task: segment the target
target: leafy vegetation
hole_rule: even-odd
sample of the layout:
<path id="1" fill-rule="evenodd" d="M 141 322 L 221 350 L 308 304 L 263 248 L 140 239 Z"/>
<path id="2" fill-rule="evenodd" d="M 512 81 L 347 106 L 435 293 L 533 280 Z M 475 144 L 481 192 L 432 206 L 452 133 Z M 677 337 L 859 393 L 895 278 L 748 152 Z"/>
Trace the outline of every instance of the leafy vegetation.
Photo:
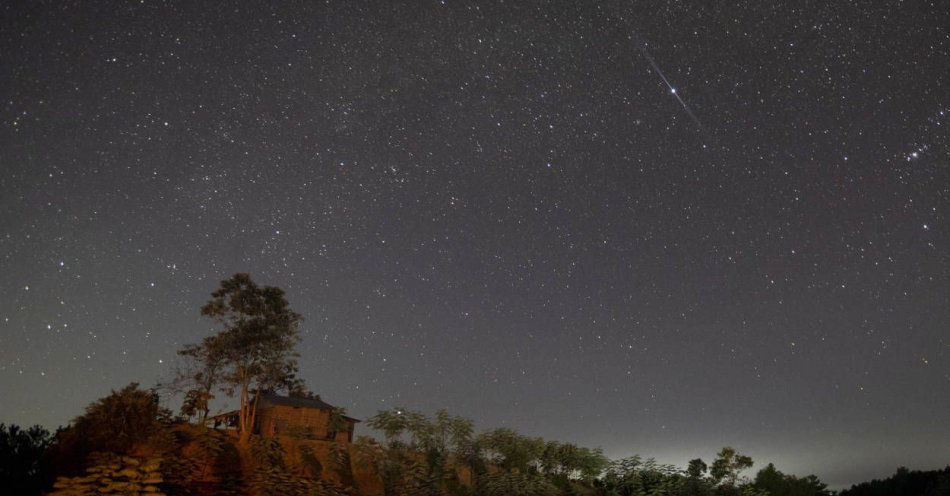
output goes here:
<path id="1" fill-rule="evenodd" d="M 0 424 L 0 486 L 12 494 L 29 495 L 35 495 L 48 488 L 51 481 L 49 473 L 49 461 L 45 451 L 54 443 L 54 436 L 47 430 L 40 426 L 23 429 L 16 425 L 8 425 Z"/>
<path id="2" fill-rule="evenodd" d="M 255 424 L 257 394 L 266 391 L 299 389 L 300 382 L 296 375 L 298 367 L 294 349 L 299 339 L 297 328 L 302 316 L 291 310 L 282 290 L 271 286 L 258 286 L 247 274 L 239 273 L 223 281 L 201 310 L 202 314 L 215 320 L 222 328 L 218 333 L 204 338 L 199 345 L 187 345 L 178 353 L 191 359 L 195 364 L 186 375 L 197 387 L 187 410 L 182 411 L 187 414 L 200 410 L 207 413 L 207 402 L 214 387 L 220 387 L 230 396 L 239 395 L 239 413 L 238 428 L 241 444 L 247 446 Z"/>
<path id="3" fill-rule="evenodd" d="M 874 480 L 856 485 L 847 490 L 841 492 L 839 496 L 941 496 L 950 495 L 950 465 L 942 470 L 924 471 L 912 471 L 903 467 L 899 468 L 893 476 L 883 480 Z"/>
<path id="4" fill-rule="evenodd" d="M 239 494 L 242 482 L 239 452 L 225 433 L 200 426 L 192 428 L 188 426 L 176 426 L 173 430 L 175 442 L 171 448 L 162 450 L 163 458 L 161 470 L 166 483 L 165 488 L 170 495 L 179 496 L 198 494 L 212 481 L 215 495 L 224 495 Z"/>
<path id="5" fill-rule="evenodd" d="M 398 408 L 379 412 L 366 422 L 369 426 L 382 432 L 385 438 L 385 445 L 362 438 L 359 442 L 361 461 L 374 469 L 383 482 L 385 494 L 390 495 L 402 494 L 406 491 L 422 495 L 442 494 L 447 486 L 458 487 L 460 483 L 456 466 L 471 461 L 475 448 L 472 436 L 473 426 L 471 421 L 461 417 L 449 415 L 447 411 L 439 410 L 432 419 L 420 413 Z"/>
<path id="6" fill-rule="evenodd" d="M 563 493 L 551 481 L 537 474 L 532 474 L 516 472 L 499 472 L 485 475 L 479 479 L 477 489 L 479 494 L 485 496 L 557 496 Z"/>
<path id="7" fill-rule="evenodd" d="M 70 426 L 60 431 L 48 453 L 56 475 L 75 475 L 82 473 L 87 457 L 94 452 L 107 452 L 119 454 L 129 454 L 133 447 L 162 432 L 171 420 L 171 412 L 160 406 L 158 395 L 153 391 L 140 389 L 135 382 L 98 400 L 87 406 L 85 412 L 73 420 Z"/>
<path id="8" fill-rule="evenodd" d="M 765 492 L 772 496 L 808 496 L 828 494 L 827 486 L 814 475 L 799 478 L 793 475 L 787 475 L 776 469 L 770 462 L 766 467 L 759 471 L 754 479 L 753 486 L 757 489 Z"/>
<path id="9" fill-rule="evenodd" d="M 382 441 L 361 435 L 354 444 L 315 437 L 310 427 L 290 424 L 281 438 L 253 435 L 258 393 L 283 390 L 294 396 L 316 398 L 297 377 L 297 326 L 302 317 L 290 309 L 282 289 L 257 286 L 247 274 L 237 274 L 221 283 L 201 312 L 220 323 L 221 331 L 179 351 L 189 364 L 178 376 L 172 389 L 185 394 L 179 420 L 172 419 L 171 412 L 160 406 L 158 395 L 133 383 L 96 401 L 55 436 L 38 426 L 26 430 L 0 424 L 0 487 L 18 494 L 36 495 L 49 488 L 53 473 L 59 476 L 53 495 L 80 496 L 95 494 L 317 496 L 359 496 L 363 494 L 390 496 L 827 496 L 832 494 L 816 476 L 798 477 L 783 473 L 770 463 L 750 478 L 746 475 L 755 462 L 732 447 L 724 447 L 709 464 L 697 457 L 684 469 L 635 456 L 611 461 L 600 450 L 524 435 L 505 427 L 476 434 L 472 420 L 440 410 L 431 416 L 402 408 L 380 411 L 365 423 L 383 435 Z M 840 496 L 934 496 L 950 494 L 950 467 L 942 471 L 912 472 L 902 468 L 893 477 L 852 487 Z M 240 397 L 238 440 L 205 424 L 216 391 Z M 343 408 L 330 412 L 327 432 L 344 432 L 349 426 Z M 359 481 L 355 467 L 372 476 L 372 482 Z M 197 426 L 184 421 L 197 418 Z"/>

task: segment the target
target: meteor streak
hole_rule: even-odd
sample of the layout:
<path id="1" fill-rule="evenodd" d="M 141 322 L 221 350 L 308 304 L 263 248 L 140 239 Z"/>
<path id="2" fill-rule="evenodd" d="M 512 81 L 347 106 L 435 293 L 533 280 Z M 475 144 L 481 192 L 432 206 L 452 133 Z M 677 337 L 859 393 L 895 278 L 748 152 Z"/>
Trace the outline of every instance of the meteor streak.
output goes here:
<path id="1" fill-rule="evenodd" d="M 701 122 L 691 110 L 683 99 L 678 93 L 676 89 L 670 82 L 653 58 L 646 49 L 646 45 L 635 32 L 634 34 L 638 43 L 638 47 L 643 55 L 668 88 L 670 92 L 683 108 L 687 114 L 704 134 L 706 131 Z"/>

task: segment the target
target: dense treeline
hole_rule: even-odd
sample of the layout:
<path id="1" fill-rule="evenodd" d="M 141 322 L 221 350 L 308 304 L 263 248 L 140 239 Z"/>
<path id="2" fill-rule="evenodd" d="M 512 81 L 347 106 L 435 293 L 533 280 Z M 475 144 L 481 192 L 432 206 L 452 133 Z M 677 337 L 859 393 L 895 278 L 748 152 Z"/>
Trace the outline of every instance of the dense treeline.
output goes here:
<path id="1" fill-rule="evenodd" d="M 242 452 L 242 442 L 219 431 L 191 423 L 161 407 L 157 395 L 132 384 L 93 403 L 66 428 L 53 435 L 38 426 L 24 432 L 15 426 L 0 428 L 0 458 L 3 462 L 0 483 L 27 496 L 49 491 L 54 474 L 62 477 L 54 494 L 98 494 L 95 489 L 108 487 L 110 494 L 140 494 L 143 487 L 153 488 L 151 494 L 185 495 L 198 494 L 278 494 L 282 496 L 357 496 L 362 494 L 353 480 L 352 466 L 368 469 L 380 482 L 384 496 L 576 496 L 816 496 L 830 494 L 815 476 L 800 478 L 784 475 L 769 464 L 752 480 L 741 474 L 753 466 L 753 459 L 727 447 L 708 465 L 701 459 L 693 459 L 685 470 L 637 456 L 611 461 L 599 450 L 524 435 L 505 427 L 476 434 L 471 420 L 441 411 L 432 416 L 401 409 L 381 411 L 366 422 L 383 435 L 382 441 L 360 435 L 353 447 L 354 461 L 341 443 L 332 443 L 330 462 L 325 467 L 300 445 L 300 467 L 288 462 L 291 447 L 278 440 L 250 435 L 248 448 Z M 323 480 L 332 471 L 332 480 Z M 216 481 L 209 489 L 207 480 Z"/>
<path id="2" fill-rule="evenodd" d="M 906 496 L 945 496 L 950 495 L 950 465 L 942 470 L 924 471 L 912 471 L 903 467 L 899 468 L 893 476 L 883 480 L 874 480 L 855 485 L 848 489 L 841 492 L 839 496 L 889 496 L 893 495 Z"/>
<path id="3" fill-rule="evenodd" d="M 310 395 L 297 374 L 297 327 L 303 317 L 292 311 L 280 288 L 256 285 L 247 274 L 237 274 L 223 282 L 200 312 L 218 323 L 221 330 L 179 350 L 187 364 L 164 389 L 184 395 L 179 416 L 161 406 L 156 390 L 144 390 L 134 383 L 90 404 L 68 427 L 53 434 L 38 426 L 26 430 L 0 424 L 0 488 L 13 489 L 15 494 L 35 495 L 51 491 L 57 496 L 125 495 L 192 495 L 359 496 L 367 492 L 357 479 L 356 472 L 367 472 L 382 496 L 823 496 L 831 494 L 816 476 L 799 477 L 784 474 L 770 464 L 749 479 L 753 459 L 727 446 L 709 464 L 697 457 L 683 469 L 636 456 L 610 461 L 600 450 L 528 436 L 503 427 L 476 434 L 472 421 L 441 410 L 431 416 L 403 409 L 380 411 L 366 422 L 383 435 L 381 440 L 361 435 L 353 446 L 331 441 L 327 453 L 318 454 L 314 445 L 287 439 L 263 438 L 253 433 L 260 392 L 283 392 L 290 395 Z M 947 472 L 927 473 L 902 471 L 890 479 L 856 486 L 842 496 L 933 496 L 947 493 Z M 238 398 L 237 438 L 207 427 L 206 422 L 216 392 Z M 330 418 L 340 421 L 342 410 Z"/>
<path id="4" fill-rule="evenodd" d="M 637 456 L 611 461 L 600 450 L 522 435 L 510 429 L 500 428 L 475 435 L 469 420 L 440 411 L 431 419 L 418 412 L 396 409 L 380 412 L 367 422 L 370 426 L 384 434 L 384 443 L 363 436 L 357 440 L 358 451 L 379 467 L 386 494 L 474 494 L 488 496 L 517 495 L 570 495 L 581 494 L 614 496 L 666 495 L 671 496 L 737 495 L 750 496 L 816 496 L 830 494 L 815 476 L 800 478 L 783 474 L 770 464 L 752 480 L 742 477 L 742 472 L 752 467 L 753 460 L 731 448 L 723 448 L 709 466 L 699 458 L 691 461 L 685 470 Z M 457 479 L 458 465 L 464 466 L 469 478 L 467 486 Z M 469 492 L 452 490 L 459 486 L 471 488 Z"/>
<path id="5" fill-rule="evenodd" d="M 418 412 L 396 409 L 378 412 L 367 423 L 382 434 L 382 440 L 360 435 L 353 447 L 353 466 L 368 468 L 381 482 L 384 496 L 509 496 L 819 496 L 832 494 L 815 476 L 799 477 L 783 473 L 770 463 L 750 478 L 743 475 L 755 465 L 752 459 L 731 448 L 723 448 L 709 464 L 697 457 L 684 469 L 635 456 L 611 461 L 599 450 L 523 435 L 505 427 L 476 434 L 470 420 L 441 411 L 430 417 Z M 70 426 L 53 434 L 38 426 L 29 429 L 0 425 L 0 486 L 26 496 L 49 492 L 54 475 L 79 475 L 90 467 L 101 479 L 110 481 L 134 472 L 139 462 L 129 456 L 150 456 L 144 466 L 152 466 L 156 494 L 181 495 L 204 494 L 278 494 L 282 496 L 359 496 L 345 451 L 335 452 L 325 468 L 313 457 L 302 456 L 302 468 L 287 462 L 288 447 L 275 440 L 252 436 L 247 454 L 253 469 L 243 472 L 239 442 L 225 433 L 190 423 L 160 407 L 157 395 L 132 384 L 91 404 Z M 950 466 L 943 470 L 923 472 L 901 468 L 890 478 L 863 483 L 841 492 L 839 496 L 940 496 L 950 494 Z M 90 478 L 74 477 L 55 494 L 99 494 L 87 488 L 80 492 L 61 492 L 71 484 L 88 486 Z M 210 471 L 217 482 L 213 488 L 202 482 Z M 322 479 L 330 470 L 337 474 L 333 481 Z M 113 489 L 110 494 L 132 494 Z"/>

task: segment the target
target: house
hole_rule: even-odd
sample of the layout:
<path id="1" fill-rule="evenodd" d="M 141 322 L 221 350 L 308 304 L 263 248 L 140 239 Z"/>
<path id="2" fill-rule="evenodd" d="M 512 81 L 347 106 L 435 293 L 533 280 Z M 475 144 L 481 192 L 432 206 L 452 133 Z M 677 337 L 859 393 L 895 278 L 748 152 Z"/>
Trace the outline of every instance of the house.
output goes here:
<path id="1" fill-rule="evenodd" d="M 267 437 L 290 436 L 308 439 L 334 441 L 349 443 L 353 441 L 354 426 L 359 420 L 339 414 L 337 408 L 323 401 L 319 395 L 311 397 L 293 397 L 283 396 L 273 393 L 261 393 L 258 400 L 254 429 L 254 433 Z M 239 412 L 235 410 L 212 417 L 216 428 L 223 425 L 227 429 L 237 426 Z M 334 416 L 338 416 L 334 422 L 330 421 Z M 335 423 L 337 430 L 333 429 Z"/>

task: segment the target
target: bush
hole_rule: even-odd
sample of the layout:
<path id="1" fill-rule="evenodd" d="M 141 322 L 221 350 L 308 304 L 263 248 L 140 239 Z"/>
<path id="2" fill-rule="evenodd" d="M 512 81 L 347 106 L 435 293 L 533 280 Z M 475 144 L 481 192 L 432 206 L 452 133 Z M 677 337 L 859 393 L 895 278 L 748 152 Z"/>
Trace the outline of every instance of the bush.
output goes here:
<path id="1" fill-rule="evenodd" d="M 174 496 L 196 496 L 204 494 L 213 494 L 217 496 L 239 494 L 241 486 L 241 466 L 239 454 L 227 435 L 222 432 L 202 426 L 181 425 L 172 430 L 176 439 L 176 449 L 167 454 L 161 468 L 166 484 L 166 492 Z"/>
<path id="2" fill-rule="evenodd" d="M 56 473 L 60 475 L 73 475 L 81 473 L 89 454 L 95 452 L 109 452 L 119 454 L 129 454 L 134 446 L 157 434 L 170 422 L 171 413 L 159 405 L 159 397 L 153 392 L 140 389 L 137 383 L 132 383 L 118 391 L 113 390 L 109 395 L 87 406 L 84 414 L 74 419 L 71 426 L 57 434 L 57 444 L 50 454 Z"/>

